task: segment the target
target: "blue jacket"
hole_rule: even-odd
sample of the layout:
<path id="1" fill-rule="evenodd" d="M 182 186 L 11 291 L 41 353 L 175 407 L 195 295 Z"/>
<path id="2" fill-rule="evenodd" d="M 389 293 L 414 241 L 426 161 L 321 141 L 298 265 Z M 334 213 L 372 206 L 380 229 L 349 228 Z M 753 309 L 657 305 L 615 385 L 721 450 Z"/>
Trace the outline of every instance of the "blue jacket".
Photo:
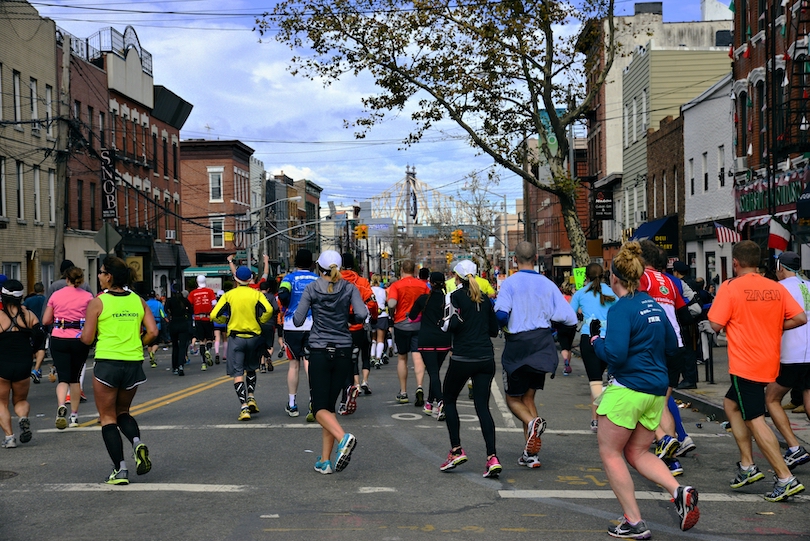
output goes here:
<path id="1" fill-rule="evenodd" d="M 608 370 L 618 383 L 636 391 L 657 396 L 665 396 L 668 386 L 667 355 L 673 355 L 677 349 L 677 337 L 662 307 L 643 291 L 621 297 L 608 312 L 606 337 L 594 341 L 594 348 L 597 356 L 608 364 Z"/>

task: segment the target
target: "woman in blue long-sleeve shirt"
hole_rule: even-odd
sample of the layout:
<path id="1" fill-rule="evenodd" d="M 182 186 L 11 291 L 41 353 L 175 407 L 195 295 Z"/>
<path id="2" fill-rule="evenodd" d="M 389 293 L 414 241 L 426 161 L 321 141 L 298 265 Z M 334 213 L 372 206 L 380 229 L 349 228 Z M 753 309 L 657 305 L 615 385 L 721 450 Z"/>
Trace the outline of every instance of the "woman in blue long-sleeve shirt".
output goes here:
<path id="1" fill-rule="evenodd" d="M 645 270 L 638 242 L 629 242 L 624 245 L 613 261 L 610 286 L 620 300 L 608 311 L 605 338 L 601 339 L 599 319 L 590 324 L 591 342 L 598 356 L 606 362 L 613 379 L 601 396 L 597 411 L 599 418 L 598 440 L 601 459 L 612 489 L 624 511 L 622 523 L 607 529 L 610 536 L 635 539 L 648 539 L 651 534 L 642 518 L 635 496 L 633 482 L 628 467 L 628 463 L 646 478 L 666 488 L 673 497 L 683 531 L 697 524 L 699 517 L 697 490 L 680 486 L 670 473 L 666 464 L 649 450 L 665 404 L 668 379 L 665 355 L 677 350 L 677 337 L 662 308 L 646 293 L 637 291 L 640 277 Z"/>

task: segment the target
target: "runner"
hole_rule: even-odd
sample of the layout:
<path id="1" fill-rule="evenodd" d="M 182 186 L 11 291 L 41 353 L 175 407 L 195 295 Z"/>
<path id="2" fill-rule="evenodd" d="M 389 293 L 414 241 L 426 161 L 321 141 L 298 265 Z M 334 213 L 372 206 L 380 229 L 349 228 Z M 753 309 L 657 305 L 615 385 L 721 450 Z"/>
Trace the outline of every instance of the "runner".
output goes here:
<path id="1" fill-rule="evenodd" d="M 810 462 L 810 455 L 804 447 L 799 444 L 781 402 L 785 395 L 795 387 L 803 389 L 803 397 L 805 405 L 810 405 L 810 330 L 810 325 L 804 325 L 798 328 L 784 331 L 782 336 L 780 368 L 778 377 L 766 387 L 766 405 L 771 416 L 772 421 L 787 443 L 788 449 L 784 455 L 785 464 L 792 470 L 800 465 Z M 794 252 L 782 252 L 776 260 L 776 273 L 780 282 L 803 309 L 806 316 L 810 311 L 810 284 L 797 274 L 801 266 L 801 257 Z"/>
<path id="2" fill-rule="evenodd" d="M 506 341 L 502 357 L 503 374 L 507 406 L 523 424 L 526 443 L 518 464 L 531 468 L 541 467 L 538 455 L 542 445 L 541 436 L 546 427 L 546 421 L 539 416 L 535 402 L 536 390 L 544 388 L 547 373 L 554 377 L 559 361 L 553 338 L 552 324 L 575 326 L 577 322 L 576 314 L 553 282 L 534 270 L 537 255 L 534 245 L 522 240 L 515 248 L 515 260 L 519 271 L 504 280 L 495 304 L 495 311 L 500 325 L 505 328 Z"/>
<path id="3" fill-rule="evenodd" d="M 740 488 L 765 477 L 754 463 L 751 437 L 755 438 L 759 449 L 773 468 L 776 478 L 773 490 L 763 496 L 768 501 L 777 502 L 804 491 L 805 487 L 790 472 L 780 452 L 778 441 L 765 420 L 765 391 L 767 384 L 775 381 L 779 373 L 782 332 L 807 324 L 807 318 L 804 311 L 783 286 L 759 275 L 756 269 L 761 259 L 760 247 L 752 241 L 743 241 L 734 245 L 732 252 L 732 268 L 736 277 L 725 281 L 718 290 L 708 315 L 709 324 L 716 333 L 725 327 L 728 344 L 728 362 L 731 386 L 724 399 L 724 410 L 731 424 L 732 432 L 740 451 L 740 460 L 737 464 L 737 474 L 731 483 L 731 488 Z"/>
<path id="4" fill-rule="evenodd" d="M 228 350 L 226 369 L 227 375 L 233 378 L 234 386 L 240 405 L 239 421 L 249 421 L 252 414 L 258 413 L 259 409 L 254 395 L 257 381 L 256 371 L 259 367 L 263 344 L 261 333 L 261 325 L 271 320 L 273 313 L 273 309 L 264 295 L 249 286 L 253 273 L 246 267 L 242 266 L 237 268 L 234 278 L 238 285 L 223 295 L 211 312 L 211 318 L 223 322 L 227 320 Z"/>
<path id="5" fill-rule="evenodd" d="M 81 390 L 79 380 L 89 354 L 89 347 L 81 342 L 80 338 L 89 303 L 93 300 L 93 295 L 80 287 L 84 280 L 83 270 L 74 266 L 67 269 L 64 273 L 68 286 L 55 291 L 49 299 L 43 315 L 43 324 L 53 325 L 50 342 L 50 349 L 59 382 L 56 389 L 57 403 L 57 416 L 55 422 L 56 428 L 62 430 L 69 426 L 73 428 L 78 426 L 78 413 L 80 400 L 72 401 L 69 423 L 67 418 L 66 396 L 71 391 L 74 396 L 81 396 Z"/>
<path id="6" fill-rule="evenodd" d="M 166 316 L 163 304 L 156 297 L 156 292 L 152 290 L 148 293 L 146 303 L 154 317 L 158 328 L 159 336 L 160 336 L 163 324 L 166 320 Z M 155 354 L 159 346 L 159 337 L 146 347 L 149 356 L 151 369 L 157 367 L 157 363 L 155 359 Z"/>
<path id="7" fill-rule="evenodd" d="M 372 326 L 371 365 L 376 369 L 380 369 L 383 364 L 383 358 L 387 349 L 386 336 L 389 324 L 389 320 L 387 308 L 387 293 L 385 288 L 381 287 L 381 278 L 379 274 L 372 274 L 371 287 L 378 304 L 378 317 L 376 325 Z"/>
<path id="8" fill-rule="evenodd" d="M 262 336 L 264 341 L 264 345 L 262 351 L 260 371 L 264 373 L 275 370 L 272 360 L 274 345 L 276 325 L 276 320 L 275 316 L 279 311 L 278 303 L 276 297 L 278 289 L 278 283 L 274 280 L 265 280 L 260 283 L 259 289 L 266 298 L 273 309 L 274 317 L 266 323 L 262 325 Z"/>
<path id="9" fill-rule="evenodd" d="M 115 485 L 129 484 L 127 465 L 124 456 L 121 433 L 132 443 L 135 457 L 137 475 L 143 475 L 150 471 L 151 463 L 147 446 L 141 442 L 139 426 L 129 412 L 131 404 L 139 385 L 147 381 L 142 366 L 144 360 L 143 348 L 158 336 L 157 327 L 151 312 L 142 299 L 128 288 L 131 280 L 131 270 L 122 259 L 108 255 L 104 260 L 98 275 L 99 282 L 104 292 L 89 303 L 87 310 L 87 316 L 80 340 L 88 346 L 95 342 L 95 357 L 93 391 L 103 439 L 114 468 L 106 482 Z"/>
<path id="10" fill-rule="evenodd" d="M 192 348 L 195 350 L 198 344 L 202 360 L 201 367 L 201 371 L 206 371 L 208 366 L 212 366 L 214 362 L 210 350 L 213 344 L 214 336 L 214 330 L 210 315 L 217 298 L 215 292 L 206 286 L 206 277 L 203 275 L 198 275 L 196 279 L 198 287 L 188 294 L 188 299 L 194 308 L 193 323 L 194 332 L 192 339 Z M 229 256 L 229 263 L 231 260 Z"/>
<path id="11" fill-rule="evenodd" d="M 192 327 L 193 307 L 186 297 L 183 296 L 182 292 L 173 289 L 172 294 L 166 305 L 166 310 L 170 320 L 168 325 L 170 337 L 172 345 L 172 369 L 173 373 L 179 376 L 184 376 L 184 366 L 186 359 L 189 343 L 191 339 Z"/>
<path id="12" fill-rule="evenodd" d="M 467 461 L 466 454 L 461 446 L 460 431 L 460 421 L 457 406 L 458 396 L 468 379 L 473 380 L 474 404 L 485 443 L 487 458 L 483 478 L 498 478 L 502 467 L 496 455 L 496 442 L 494 422 L 489 409 L 489 401 L 491 394 L 491 385 L 495 372 L 494 350 L 491 338 L 498 335 L 498 323 L 491 303 L 481 292 L 475 279 L 477 271 L 476 265 L 469 260 L 463 260 L 454 268 L 461 281 L 461 287 L 448 295 L 445 307 L 442 329 L 452 335 L 453 349 L 444 381 L 443 390 L 444 409 L 451 447 L 446 460 L 440 466 L 440 471 L 448 471 Z"/>
<path id="13" fill-rule="evenodd" d="M 283 333 L 284 347 L 289 363 L 287 376 L 288 402 L 284 409 L 290 417 L 297 417 L 299 413 L 297 402 L 297 393 L 299 382 L 300 367 L 303 363 L 305 374 L 308 374 L 309 346 L 309 338 L 312 325 L 312 314 L 308 313 L 301 325 L 295 325 L 293 321 L 294 314 L 307 286 L 319 277 L 310 270 L 314 259 L 309 249 L 299 249 L 295 258 L 295 271 L 286 275 L 279 285 L 278 299 L 284 311 Z M 310 401 L 310 412 L 307 416 L 307 422 L 314 422 L 315 418 L 311 411 L 311 399 Z"/>
<path id="14" fill-rule="evenodd" d="M 0 426 L 4 433 L 2 448 L 16 448 L 17 441 L 12 429 L 11 416 L 8 405 L 10 400 L 19 419 L 20 443 L 28 443 L 32 438 L 29 416 L 30 406 L 27 398 L 31 382 L 30 375 L 31 363 L 35 352 L 44 348 L 45 336 L 41 326 L 35 315 L 22 306 L 23 286 L 18 280 L 10 279 L 4 281 L 0 287 L 0 299 L 2 306 L 0 312 L 0 350 L 4 351 L 0 365 Z"/>
<path id="15" fill-rule="evenodd" d="M 590 325 L 593 320 L 601 321 L 601 336 L 604 337 L 608 310 L 615 304 L 617 299 L 610 286 L 604 283 L 604 272 L 602 266 L 596 263 L 592 263 L 586 267 L 586 286 L 575 292 L 571 300 L 571 306 L 574 311 L 582 315 L 582 323 L 580 345 L 580 354 L 588 377 L 592 401 L 591 407 L 592 417 L 590 426 L 592 431 L 596 432 L 598 428 L 598 420 L 595 402 L 603 391 L 603 375 L 608 365 L 596 356 L 595 352 L 590 342 Z"/>
<path id="16" fill-rule="evenodd" d="M 421 296 L 417 299 L 408 315 L 409 319 L 421 321 L 418 337 L 418 348 L 425 364 L 429 380 L 428 398 L 424 405 L 423 411 L 427 415 L 434 415 L 440 421 L 445 419 L 444 406 L 440 375 L 440 369 L 447 355 L 451 348 L 452 338 L 449 334 L 441 330 L 442 319 L 444 315 L 445 301 L 445 281 L 444 274 L 440 272 L 432 272 L 429 277 L 430 293 Z"/>
<path id="17" fill-rule="evenodd" d="M 324 475 L 342 471 L 348 465 L 357 442 L 355 436 L 343 430 L 335 414 L 336 400 L 352 370 L 352 338 L 348 324 L 364 321 L 368 316 L 368 311 L 358 290 L 354 285 L 341 278 L 340 268 L 342 261 L 341 255 L 334 251 L 323 251 L 317 261 L 320 277 L 306 287 L 293 316 L 293 323 L 300 328 L 311 314 L 313 323 L 309 340 L 310 354 L 309 378 L 313 414 L 322 428 L 322 452 L 315 462 L 315 470 Z M 331 462 L 332 450 L 336 441 L 339 441 L 334 467 Z"/>
<path id="18" fill-rule="evenodd" d="M 607 331 L 603 340 L 600 334 L 601 321 L 594 318 L 590 324 L 590 340 L 598 357 L 606 362 L 613 379 L 601 396 L 597 411 L 599 418 L 598 438 L 600 454 L 607 477 L 624 513 L 621 523 L 607 529 L 614 538 L 648 539 L 651 535 L 642 517 L 635 497 L 634 484 L 627 465 L 631 464 L 642 476 L 662 486 L 671 494 L 680 518 L 680 529 L 686 531 L 699 521 L 698 494 L 694 488 L 681 486 L 673 478 L 664 462 L 649 451 L 654 436 L 653 431 L 659 424 L 666 400 L 668 381 L 666 353 L 673 354 L 678 346 L 677 338 L 663 308 L 644 292 L 638 290 L 639 280 L 645 271 L 641 255 L 641 248 L 637 242 L 627 242 L 613 260 L 611 271 L 611 287 L 619 299 L 607 314 Z"/>
<path id="19" fill-rule="evenodd" d="M 221 360 L 220 351 L 225 357 L 226 362 L 227 360 L 227 324 L 213 321 L 215 339 L 214 344 L 215 355 L 214 360 L 215 364 L 220 364 Z M 225 293 L 225 290 L 219 290 L 217 293 L 217 303 Z M 226 286 L 230 290 L 230 286 Z"/>
<path id="20" fill-rule="evenodd" d="M 401 264 L 400 279 L 392 283 L 387 292 L 389 311 L 393 310 L 394 340 L 396 344 L 398 360 L 397 370 L 400 387 L 400 391 L 395 398 L 399 403 L 404 404 L 409 402 L 407 391 L 408 363 L 408 352 L 412 355 L 417 386 L 414 405 L 421 408 L 424 404 L 424 392 L 422 386 L 425 370 L 425 366 L 418 348 L 418 340 L 419 322 L 408 321 L 407 317 L 416 299 L 421 295 L 429 292 L 427 285 L 421 280 L 414 277 L 415 266 L 413 260 L 404 260 Z"/>

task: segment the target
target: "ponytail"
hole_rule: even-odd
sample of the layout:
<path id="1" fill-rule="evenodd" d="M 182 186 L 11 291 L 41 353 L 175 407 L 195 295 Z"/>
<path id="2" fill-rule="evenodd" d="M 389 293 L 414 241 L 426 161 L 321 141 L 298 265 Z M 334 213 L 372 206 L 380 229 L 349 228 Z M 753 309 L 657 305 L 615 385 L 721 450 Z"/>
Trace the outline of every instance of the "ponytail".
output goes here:
<path id="1" fill-rule="evenodd" d="M 590 292 L 595 296 L 599 295 L 600 303 L 603 307 L 607 303 L 611 303 L 616 300 L 616 296 L 604 295 L 602 285 L 604 281 L 603 268 L 597 263 L 591 263 L 586 270 L 586 276 L 590 283 L 586 292 Z"/>
<path id="2" fill-rule="evenodd" d="M 477 282 L 472 274 L 468 274 L 465 278 L 466 283 L 467 282 L 469 289 L 468 293 L 473 302 L 477 303 L 481 303 L 482 298 L 480 289 Z"/>
<path id="3" fill-rule="evenodd" d="M 334 284 L 338 282 L 341 278 L 341 274 L 340 269 L 337 265 L 330 265 L 329 271 L 329 283 L 327 291 L 332 294 L 333 290 Z"/>

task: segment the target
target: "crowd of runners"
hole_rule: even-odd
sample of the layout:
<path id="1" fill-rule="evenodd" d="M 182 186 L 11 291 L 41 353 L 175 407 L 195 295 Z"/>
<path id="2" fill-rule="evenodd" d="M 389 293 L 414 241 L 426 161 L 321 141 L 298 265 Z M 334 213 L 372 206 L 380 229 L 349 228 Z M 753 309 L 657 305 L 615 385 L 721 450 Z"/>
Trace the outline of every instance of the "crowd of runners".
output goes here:
<path id="1" fill-rule="evenodd" d="M 0 343 L 0 422 L 3 449 L 32 440 L 27 396 L 31 382 L 39 383 L 47 346 L 57 381 L 55 427 L 60 430 L 77 427 L 87 361 L 93 348 L 92 386 L 103 441 L 114 467 L 106 483 L 127 485 L 129 478 L 121 434 L 131 443 L 138 476 L 151 471 L 149 451 L 129 410 L 139 385 L 145 382 L 144 362 L 156 369 L 159 343 L 171 344 L 171 370 L 179 377 L 197 360 L 202 371 L 222 362 L 238 397 L 238 421 L 247 422 L 260 411 L 256 397 L 257 373 L 273 370 L 275 349 L 286 362 L 287 399 L 277 406 L 292 418 L 306 408 L 306 420 L 322 426 L 322 449 L 313 468 L 324 475 L 342 471 L 349 463 L 359 438 L 343 429 L 341 418 L 356 413 L 359 394 L 372 395 L 373 373 L 395 360 L 399 387 L 395 402 L 413 405 L 447 425 L 450 449 L 439 470 L 449 473 L 469 460 L 462 446 L 457 399 L 466 386 L 474 405 L 486 449 L 483 477 L 496 479 L 502 470 L 489 403 L 497 365 L 492 339 L 502 334 L 506 340 L 500 360 L 507 407 L 522 424 L 525 443 L 515 462 L 530 469 L 541 467 L 542 436 L 548 423 L 537 411 L 536 395 L 557 373 L 561 357 L 564 375 L 570 374 L 575 335 L 580 334 L 579 351 L 593 401 L 589 428 L 596 433 L 604 470 L 624 512 L 623 520 L 608 529 L 610 536 L 645 540 L 651 535 L 635 499 L 629 465 L 670 493 L 684 531 L 699 521 L 697 489 L 676 482 L 683 469 L 678 459 L 697 448 L 684 428 L 671 390 L 696 386 L 695 349 L 696 335 L 726 332 L 731 383 L 723 405 L 741 455 L 730 488 L 738 488 L 765 478 L 753 460 L 753 439 L 775 473 L 774 486 L 763 497 L 776 503 L 805 490 L 791 471 L 810 458 L 793 433 L 780 402 L 789 391 L 810 406 L 810 325 L 810 284 L 800 274 L 800 256 L 786 251 L 775 260 L 778 282 L 759 275 L 760 247 L 751 241 L 738 242 L 733 249 L 734 278 L 723 283 L 709 307 L 684 278 L 683 265 L 667 274 L 665 257 L 652 241 L 625 243 L 608 271 L 595 263 L 586 268 L 586 285 L 575 292 L 563 290 L 538 271 L 535 246 L 523 241 L 514 248 L 515 272 L 502 281 L 497 294 L 470 259 L 460 260 L 449 277 L 402 260 L 398 278 L 388 285 L 378 274 L 367 279 L 358 273 L 351 253 L 297 251 L 293 270 L 278 281 L 268 275 L 268 258 L 261 276 L 229 260 L 234 287 L 216 293 L 200 275 L 190 293 L 175 286 L 163 304 L 152 291 L 143 299 L 130 289 L 130 269 L 119 257 L 105 257 L 97 278 L 103 292 L 94 298 L 82 270 L 66 260 L 61 267 L 62 277 L 48 288 L 34 288 L 41 299 L 23 303 L 23 284 L 1 276 Z M 766 411 L 789 446 L 784 455 L 765 418 Z M 9 400 L 20 430 L 14 433 Z M 416 386 L 410 396 L 411 365 Z"/>

